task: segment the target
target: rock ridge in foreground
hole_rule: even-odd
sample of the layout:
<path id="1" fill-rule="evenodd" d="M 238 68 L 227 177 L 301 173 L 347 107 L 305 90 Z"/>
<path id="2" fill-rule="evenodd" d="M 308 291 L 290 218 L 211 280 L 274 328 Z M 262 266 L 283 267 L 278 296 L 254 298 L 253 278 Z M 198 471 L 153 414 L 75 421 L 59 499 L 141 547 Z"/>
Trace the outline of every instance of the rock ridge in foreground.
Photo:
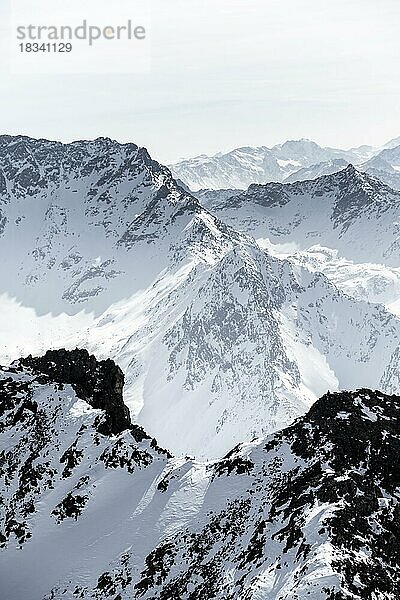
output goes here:
<path id="1" fill-rule="evenodd" d="M 98 362 L 85 351 L 60 351 L 36 358 L 29 357 L 0 372 L 0 597 L 12 600 L 212 600 L 397 600 L 400 596 L 400 422 L 400 397 L 366 389 L 324 395 L 306 414 L 284 431 L 238 446 L 222 459 L 206 463 L 171 456 L 142 430 L 131 422 L 125 430 L 115 433 L 123 423 L 121 371 L 110 361 Z M 104 418 L 107 423 L 112 435 L 98 431 Z"/>
<path id="2" fill-rule="evenodd" d="M 61 349 L 57 350 L 48 350 L 44 356 L 38 357 L 29 356 L 20 360 L 20 364 L 39 374 L 47 375 L 50 381 L 72 385 L 78 397 L 84 400 L 94 408 L 104 410 L 106 414 L 106 418 L 101 425 L 99 431 L 106 435 L 117 434 L 131 427 L 131 420 L 128 407 L 124 404 L 123 397 L 124 375 L 121 369 L 110 359 L 99 361 L 85 349 L 77 349 L 70 351 Z"/>

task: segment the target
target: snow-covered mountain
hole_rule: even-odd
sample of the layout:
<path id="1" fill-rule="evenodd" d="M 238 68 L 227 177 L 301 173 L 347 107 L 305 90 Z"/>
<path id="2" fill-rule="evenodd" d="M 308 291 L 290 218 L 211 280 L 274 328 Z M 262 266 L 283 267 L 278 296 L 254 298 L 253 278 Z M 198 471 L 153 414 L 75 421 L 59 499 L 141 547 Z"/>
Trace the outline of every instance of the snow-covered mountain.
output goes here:
<path id="1" fill-rule="evenodd" d="M 310 140 L 304 139 L 287 141 L 272 147 L 242 147 L 226 153 L 219 153 L 213 156 L 202 155 L 184 160 L 170 166 L 172 173 L 183 182 L 191 191 L 237 189 L 245 190 L 253 183 L 265 184 L 272 182 L 292 182 L 312 179 L 339 171 L 350 163 L 374 176 L 381 177 L 383 182 L 398 190 L 400 185 L 396 170 L 390 169 L 390 163 L 383 165 L 382 160 L 386 161 L 392 151 L 400 146 L 400 138 L 396 138 L 381 147 L 365 145 L 347 150 L 322 147 Z"/>
<path id="2" fill-rule="evenodd" d="M 184 182 L 191 190 L 196 191 L 200 189 L 220 189 L 234 188 L 245 189 L 253 182 L 263 183 L 267 181 L 281 181 L 283 172 L 290 166 L 279 163 L 271 150 L 266 147 L 243 147 L 224 154 L 220 153 L 212 157 L 201 155 L 192 159 L 187 159 L 170 166 L 173 175 Z"/>
<path id="3" fill-rule="evenodd" d="M 247 147 L 239 148 L 227 153 L 219 153 L 214 156 L 201 155 L 191 159 L 186 159 L 170 166 L 171 170 L 175 177 L 180 179 L 192 190 L 196 192 L 201 189 L 229 189 L 236 188 L 245 190 L 253 183 L 265 184 L 271 182 L 296 181 L 315 178 L 324 174 L 330 174 L 340 170 L 347 164 L 351 163 L 357 165 L 363 163 L 379 153 L 381 149 L 365 146 L 348 150 L 343 150 L 331 148 L 324 148 L 310 140 L 302 139 L 288 141 L 270 148 L 264 147 Z"/>
<path id="4" fill-rule="evenodd" d="M 348 150 L 348 159 L 352 161 L 354 164 L 358 164 L 367 160 L 368 160 L 378 153 L 378 152 L 387 146 L 380 147 L 376 147 L 369 145 L 360 145 L 362 146 L 355 147 Z M 350 158 L 354 155 L 354 159 Z"/>
<path id="5" fill-rule="evenodd" d="M 394 138 L 382 146 L 381 150 L 392 149 L 400 146 L 400 136 L 395 138 Z"/>
<path id="6" fill-rule="evenodd" d="M 3 135 L 0 139 L 0 248 L 4 257 L 0 290 L 1 362 L 33 354 L 0 370 L 0 597 L 9 600 L 147 600 L 306 600 L 397 600 L 400 592 L 400 569 L 396 541 L 398 533 L 399 396 L 400 384 L 400 311 L 399 238 L 400 194 L 370 175 L 343 163 L 349 159 L 304 140 L 269 149 L 241 149 L 222 166 L 226 183 L 234 176 L 260 177 L 277 166 L 282 180 L 296 169 L 298 179 L 328 173 L 316 179 L 289 183 L 251 184 L 248 190 L 199 190 L 194 198 L 183 177 L 179 182 L 143 148 L 106 139 L 68 144 Z M 374 163 L 384 160 L 396 174 L 397 147 L 389 148 Z M 370 157 L 366 148 L 358 150 L 360 163 Z M 52 351 L 37 359 L 49 347 L 70 349 Z M 358 392 L 325 393 L 361 388 Z"/>
<path id="7" fill-rule="evenodd" d="M 346 169 L 334 174 L 309 181 L 286 184 L 251 185 L 246 192 L 225 201 L 216 201 L 210 208 L 214 214 L 240 231 L 245 231 L 258 238 L 267 238 L 274 244 L 288 244 L 294 249 L 306 249 L 318 243 L 329 248 L 337 249 L 342 256 L 357 262 L 371 262 L 393 266 L 399 266 L 398 256 L 400 240 L 400 193 L 393 190 L 379 180 L 360 171 L 349 165 Z"/>
<path id="8" fill-rule="evenodd" d="M 364 171 L 380 179 L 385 183 L 393 188 L 393 189 L 400 190 L 400 140 L 393 140 L 392 143 L 399 142 L 399 144 L 394 146 L 388 145 L 388 148 L 383 150 L 360 167 Z"/>
<path id="9" fill-rule="evenodd" d="M 28 358 L 0 370 L 1 415 L 0 440 L 0 592 L 8 600 L 59 600 L 80 598 L 84 600 L 175 600 L 262 600 L 367 600 L 397 600 L 400 592 L 398 494 L 400 483 L 398 468 L 400 397 L 364 390 L 325 395 L 290 428 L 269 437 L 238 446 L 220 461 L 206 463 L 174 458 L 135 424 L 131 424 L 122 400 L 123 373 L 110 361 L 98 362 L 85 351 L 53 352 L 40 359 Z"/>
<path id="10" fill-rule="evenodd" d="M 0 296 L 3 342 L 1 357 L 6 363 L 20 354 L 40 354 L 47 348 L 84 346 L 102 358 L 113 357 L 124 370 L 127 378 L 126 400 L 135 418 L 176 454 L 214 457 L 223 455 L 234 443 L 274 431 L 293 421 L 328 389 L 378 387 L 397 347 L 400 332 L 398 319 L 381 307 L 343 295 L 328 278 L 283 258 L 272 257 L 254 242 L 205 210 L 198 201 L 176 184 L 168 170 L 151 159 L 145 150 L 104 139 L 67 145 L 24 138 L 3 138 L 2 164 L 4 232 L 0 240 L 3 255 L 9 257 L 8 272 L 0 282 L 6 295 Z M 361 215 L 360 203 L 370 201 L 370 189 L 364 190 L 363 177 L 352 169 L 311 183 L 282 186 L 253 186 L 231 206 L 236 216 L 247 218 L 247 211 L 258 207 L 265 215 L 270 213 L 258 191 L 312 189 L 320 203 L 319 190 L 343 192 L 342 177 L 353 194 L 353 210 L 342 197 L 343 212 L 337 217 L 343 228 Z M 303 194 L 298 205 L 310 213 L 314 200 Z M 269 227 L 268 221 L 260 220 L 259 227 Z M 334 232 L 337 224 L 327 223 Z"/>
<path id="11" fill-rule="evenodd" d="M 330 175 L 346 168 L 349 164 L 348 162 L 342 159 L 334 159 L 327 162 L 318 163 L 309 167 L 305 167 L 285 178 L 285 183 L 292 183 L 298 181 L 312 180 L 325 175 Z"/>
<path id="12" fill-rule="evenodd" d="M 1 229 L 0 246 L 3 256 L 11 256 L 12 260 L 3 265 L 0 292 L 5 292 L 33 306 L 40 314 L 63 312 L 76 313 L 79 308 L 99 312 L 113 302 L 127 296 L 149 284 L 158 273 L 168 265 L 170 256 L 180 251 L 173 246 L 185 228 L 197 223 L 199 228 L 204 221 L 196 221 L 202 210 L 196 200 L 177 186 L 167 169 L 151 159 L 146 150 L 133 144 L 119 144 L 108 139 L 64 144 L 21 137 L 1 136 L 0 141 L 0 167 Z"/>
<path id="13" fill-rule="evenodd" d="M 325 391 L 363 385 L 377 387 L 397 346 L 400 335 L 400 322 L 381 307 L 354 300 L 339 292 L 326 277 L 292 265 L 289 261 L 272 257 L 253 246 L 235 248 L 213 267 L 203 264 L 160 277 L 149 291 L 107 310 L 87 331 L 71 339 L 70 346 L 78 342 L 103 356 L 111 353 L 127 374 L 127 402 L 136 415 L 140 407 L 139 420 L 164 445 L 181 454 L 189 452 L 198 456 L 221 456 L 233 443 L 279 429 L 302 413 Z"/>
<path id="14" fill-rule="evenodd" d="M 282 253 L 278 247 L 278 256 L 283 257 L 314 272 L 321 272 L 341 290 L 351 297 L 365 301 L 384 304 L 388 309 L 396 314 L 400 315 L 400 267 L 390 267 L 381 264 L 367 263 L 356 263 L 338 255 L 338 251 L 318 245 L 303 251 L 299 251 L 292 254 L 288 253 Z M 269 245 L 270 252 L 274 252 L 274 245 Z"/>
<path id="15" fill-rule="evenodd" d="M 204 155 L 191 159 L 184 160 L 170 167 L 174 176 L 182 180 L 191 190 L 196 191 L 200 189 L 228 189 L 233 188 L 246 189 L 252 183 L 280 182 L 293 173 L 303 168 L 324 162 L 339 159 L 357 160 L 356 152 L 349 152 L 326 148 L 322 148 L 312 141 L 303 139 L 304 140 L 288 141 L 283 144 L 268 148 L 264 146 L 256 148 L 250 147 L 239 148 L 224 154 L 220 153 L 212 157 Z"/>
<path id="16" fill-rule="evenodd" d="M 303 167 L 308 167 L 320 163 L 336 159 L 352 158 L 353 159 L 357 156 L 356 152 L 342 150 L 331 148 L 324 148 L 312 141 L 307 139 L 290 140 L 278 145 L 274 146 L 271 150 L 278 161 L 283 161 L 283 167 L 287 161 L 293 162 L 293 167 L 297 165 Z"/>

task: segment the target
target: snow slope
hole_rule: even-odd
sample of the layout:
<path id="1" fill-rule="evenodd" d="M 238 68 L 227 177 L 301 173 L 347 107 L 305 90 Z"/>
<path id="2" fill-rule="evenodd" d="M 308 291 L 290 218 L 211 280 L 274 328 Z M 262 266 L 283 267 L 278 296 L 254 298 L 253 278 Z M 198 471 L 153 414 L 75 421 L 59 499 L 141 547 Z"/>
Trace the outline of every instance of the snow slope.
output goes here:
<path id="1" fill-rule="evenodd" d="M 292 183 L 298 181 L 312 180 L 320 177 L 338 172 L 346 168 L 349 164 L 346 160 L 340 159 L 334 159 L 327 162 L 318 163 L 309 167 L 305 167 L 285 178 L 285 183 Z"/>
<path id="2" fill-rule="evenodd" d="M 0 188 L 1 208 L 0 247 L 4 255 L 11 256 L 12 260 L 3 265 L 0 291 L 35 308 L 39 314 L 66 312 L 73 314 L 83 309 L 98 313 L 113 302 L 142 289 L 167 265 L 174 243 L 182 230 L 192 222 L 201 211 L 197 201 L 177 186 L 169 171 L 151 159 L 146 150 L 131 144 L 122 145 L 107 139 L 66 144 L 22 137 L 1 136 L 0 141 Z"/>
<path id="3" fill-rule="evenodd" d="M 177 455 L 193 454 L 198 457 L 220 457 L 237 442 L 270 433 L 294 421 L 325 391 L 362 386 L 378 387 L 399 342 L 399 320 L 385 309 L 342 294 L 328 278 L 285 258 L 272 257 L 251 239 L 223 223 L 232 214 L 239 228 L 269 236 L 270 222 L 263 217 L 272 213 L 277 220 L 301 209 L 304 234 L 315 202 L 323 197 L 333 210 L 334 221 L 315 220 L 320 232 L 329 227 L 334 241 L 339 227 L 345 234 L 362 213 L 363 203 L 368 219 L 377 219 L 388 216 L 399 196 L 351 169 L 319 180 L 285 186 L 252 186 L 247 194 L 227 200 L 229 210 L 221 209 L 222 221 L 203 208 L 199 202 L 175 183 L 169 171 L 151 159 L 145 150 L 131 144 L 122 145 L 107 139 L 63 145 L 59 143 L 3 136 L 0 145 L 4 230 L 0 243 L 4 255 L 10 257 L 1 282 L 4 292 L 0 297 L 2 336 L 1 360 L 6 363 L 22 354 L 40 354 L 47 348 L 84 346 L 102 358 L 113 357 L 126 373 L 126 400 L 133 416 Z M 288 219 L 286 236 L 275 236 L 283 242 L 297 240 L 298 214 L 293 222 Z M 257 218 L 255 231 L 247 220 L 255 209 Z M 397 367 L 391 369 L 393 381 L 397 381 Z M 354 204 L 348 206 L 347 193 Z"/>
<path id="4" fill-rule="evenodd" d="M 257 238 L 265 238 L 276 244 L 291 244 L 299 250 L 303 250 L 317 244 L 338 250 L 340 255 L 357 262 L 372 262 L 398 267 L 400 194 L 373 177 L 361 172 L 349 165 L 345 170 L 310 181 L 299 182 L 285 185 L 281 184 L 253 185 L 245 192 L 226 201 L 215 202 L 210 209 L 214 214 L 239 230 L 249 233 Z"/>
<path id="5" fill-rule="evenodd" d="M 399 443 L 400 398 L 366 390 L 325 395 L 288 430 L 237 447 L 221 460 L 206 463 L 174 458 L 137 426 L 128 422 L 121 399 L 122 372 L 110 361 L 99 363 L 83 351 L 50 353 L 38 360 L 28 359 L 0 371 L 2 422 L 0 432 L 0 593 L 6 600 L 108 600 L 112 599 L 207 600 L 287 600 L 291 599 L 338 600 L 396 600 L 400 592 L 399 558 L 396 543 L 398 537 Z"/>
<path id="6" fill-rule="evenodd" d="M 359 167 L 366 172 L 376 177 L 394 189 L 400 190 L 400 147 L 399 140 L 393 140 L 389 147 L 385 149 Z"/>
<path id="7" fill-rule="evenodd" d="M 278 248 L 278 256 L 284 256 L 293 263 L 298 264 L 315 272 L 322 272 L 340 289 L 348 295 L 360 300 L 383 304 L 397 315 L 400 296 L 400 267 L 392 268 L 381 264 L 365 263 L 358 264 L 338 256 L 338 251 L 316 245 L 305 251 L 292 254 L 283 254 Z M 270 244 L 269 250 L 274 253 L 274 247 Z"/>
<path id="8" fill-rule="evenodd" d="M 110 309 L 85 333 L 71 342 L 90 348 L 101 356 L 112 354 L 127 374 L 126 402 L 142 424 L 175 453 L 210 457 L 220 456 L 238 441 L 280 429 L 306 410 L 325 391 L 366 385 L 377 388 L 400 338 L 400 321 L 381 306 L 355 300 L 342 293 L 323 275 L 270 256 L 251 246 L 232 250 L 215 266 L 201 265 L 161 277 L 149 291 Z"/>

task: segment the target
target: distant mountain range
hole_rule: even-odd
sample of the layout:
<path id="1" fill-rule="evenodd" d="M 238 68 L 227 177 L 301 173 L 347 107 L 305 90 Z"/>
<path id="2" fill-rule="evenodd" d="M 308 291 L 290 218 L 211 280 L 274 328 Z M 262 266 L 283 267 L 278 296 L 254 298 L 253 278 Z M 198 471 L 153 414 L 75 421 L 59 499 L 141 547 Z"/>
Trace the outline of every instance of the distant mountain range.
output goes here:
<path id="1" fill-rule="evenodd" d="M 357 262 L 377 262 L 397 267 L 400 238 L 400 231 L 397 219 L 400 209 L 400 192 L 394 190 L 377 179 L 350 165 L 338 172 L 311 180 L 288 184 L 272 183 L 263 185 L 253 184 L 244 192 L 227 196 L 224 190 L 211 194 L 199 193 L 209 201 L 203 203 L 211 212 L 239 231 L 250 233 L 257 238 L 268 238 L 272 243 L 291 244 L 299 249 L 304 249 L 316 244 L 321 244 L 338 250 L 344 256 Z"/>
<path id="2" fill-rule="evenodd" d="M 400 142 L 400 138 L 392 141 L 386 148 L 362 165 L 362 169 L 368 173 L 377 177 L 383 181 L 383 182 L 397 190 L 400 190 Z"/>
<path id="3" fill-rule="evenodd" d="M 400 147 L 400 137 L 379 148 L 364 146 L 347 150 L 324 148 L 312 141 L 306 139 L 286 141 L 285 143 L 271 147 L 242 147 L 227 153 L 220 153 L 211 157 L 204 155 L 182 161 L 170 166 L 172 173 L 192 190 L 196 192 L 201 189 L 247 189 L 250 184 L 255 183 L 263 184 L 271 182 L 290 182 L 299 181 L 333 173 L 350 164 L 363 166 L 360 168 L 375 176 L 377 170 L 382 172 L 383 181 L 400 190 L 400 181 L 397 177 L 398 172 L 390 161 Z"/>

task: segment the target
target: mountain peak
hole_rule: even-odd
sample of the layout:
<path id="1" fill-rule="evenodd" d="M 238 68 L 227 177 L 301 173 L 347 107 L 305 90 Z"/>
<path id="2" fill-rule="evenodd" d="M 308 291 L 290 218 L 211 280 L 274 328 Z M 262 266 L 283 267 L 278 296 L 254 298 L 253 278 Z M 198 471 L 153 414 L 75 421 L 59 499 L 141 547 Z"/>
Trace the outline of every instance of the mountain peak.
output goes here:
<path id="1" fill-rule="evenodd" d="M 343 171 L 350 175 L 353 175 L 357 173 L 358 172 L 354 165 L 350 163 Z"/>
<path id="2" fill-rule="evenodd" d="M 297 139 L 293 139 L 287 140 L 284 142 L 280 144 L 275 145 L 273 148 L 283 148 L 287 147 L 289 148 L 294 146 L 305 145 L 309 145 L 315 147 L 319 146 L 318 145 L 317 143 L 307 138 L 301 138 Z"/>
<path id="3" fill-rule="evenodd" d="M 357 192 L 363 196 L 365 195 L 375 199 L 387 194 L 395 194 L 397 193 L 379 179 L 371 175 L 356 168 L 353 164 L 349 164 L 346 168 L 328 177 L 331 177 L 333 182 L 342 185 L 349 186 L 349 191 Z"/>

